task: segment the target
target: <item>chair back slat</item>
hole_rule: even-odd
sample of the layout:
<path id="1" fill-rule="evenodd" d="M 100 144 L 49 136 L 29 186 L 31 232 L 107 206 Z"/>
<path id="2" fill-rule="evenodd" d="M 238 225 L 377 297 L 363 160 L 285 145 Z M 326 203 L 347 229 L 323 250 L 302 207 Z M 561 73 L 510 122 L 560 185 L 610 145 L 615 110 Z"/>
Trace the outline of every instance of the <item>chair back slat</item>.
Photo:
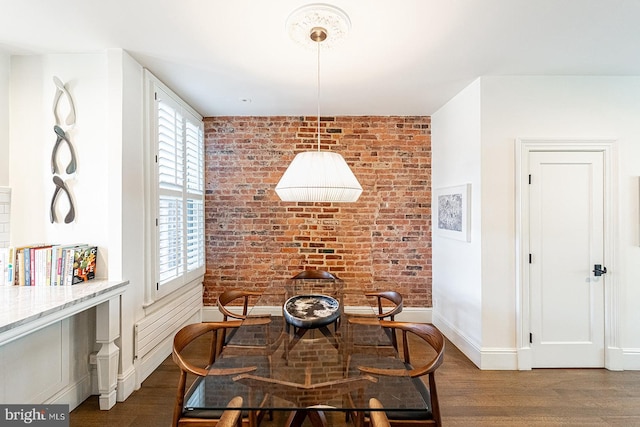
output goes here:
<path id="1" fill-rule="evenodd" d="M 370 412 L 371 427 L 390 427 L 390 424 L 385 412 L 384 413 L 384 408 L 381 402 L 374 398 L 369 399 L 369 408 L 373 410 Z"/>
<path id="2" fill-rule="evenodd" d="M 340 280 L 335 274 L 328 272 L 324 270 L 315 269 L 313 270 L 304 270 L 299 273 L 295 275 L 290 279 L 294 280 Z"/>

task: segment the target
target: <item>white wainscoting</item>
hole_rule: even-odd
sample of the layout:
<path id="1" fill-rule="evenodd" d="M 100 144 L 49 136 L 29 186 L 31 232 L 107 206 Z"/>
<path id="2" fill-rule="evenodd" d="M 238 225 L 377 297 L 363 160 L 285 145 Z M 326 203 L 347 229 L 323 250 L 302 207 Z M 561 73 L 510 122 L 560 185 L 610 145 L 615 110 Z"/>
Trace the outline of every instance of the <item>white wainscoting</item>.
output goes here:
<path id="1" fill-rule="evenodd" d="M 69 385 L 69 355 L 67 343 L 69 342 L 69 328 L 67 320 L 56 323 L 10 343 L 0 347 L 0 358 L 2 369 L 2 396 L 0 400 L 4 403 L 30 403 L 39 404 L 47 400 L 61 389 Z"/>
<path id="2" fill-rule="evenodd" d="M 59 321 L 0 347 L 0 402 L 19 404 L 40 404 L 45 403 L 68 404 L 72 410 L 91 395 L 91 377 L 88 364 L 89 354 L 94 342 L 95 335 L 94 310 L 89 310 L 75 316 Z"/>
<path id="3" fill-rule="evenodd" d="M 202 283 L 190 289 L 185 290 L 183 294 L 157 307 L 153 307 L 153 311 L 149 313 L 141 320 L 135 324 L 135 362 L 138 387 L 172 352 L 173 336 L 186 324 L 201 322 L 202 318 L 203 290 Z"/>

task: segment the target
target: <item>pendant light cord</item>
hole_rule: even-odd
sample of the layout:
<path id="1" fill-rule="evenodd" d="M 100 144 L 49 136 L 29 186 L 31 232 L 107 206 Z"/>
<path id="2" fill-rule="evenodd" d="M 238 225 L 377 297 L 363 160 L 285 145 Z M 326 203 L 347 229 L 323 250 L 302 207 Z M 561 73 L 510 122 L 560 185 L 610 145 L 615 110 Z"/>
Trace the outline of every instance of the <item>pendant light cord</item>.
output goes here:
<path id="1" fill-rule="evenodd" d="M 317 45 L 317 133 L 318 151 L 320 151 L 320 93 L 320 41 L 316 41 Z"/>

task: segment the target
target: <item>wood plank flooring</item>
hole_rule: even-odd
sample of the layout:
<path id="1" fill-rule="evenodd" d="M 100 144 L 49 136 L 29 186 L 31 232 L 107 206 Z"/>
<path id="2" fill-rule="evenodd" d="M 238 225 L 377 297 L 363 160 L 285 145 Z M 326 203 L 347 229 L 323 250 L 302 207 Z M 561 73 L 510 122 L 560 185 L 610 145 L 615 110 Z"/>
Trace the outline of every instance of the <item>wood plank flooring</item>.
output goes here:
<path id="1" fill-rule="evenodd" d="M 462 426 L 469 427 L 502 426 L 514 427 L 525 426 L 609 426 L 640 427 L 640 371 L 613 372 L 602 369 L 536 369 L 529 371 L 480 371 L 451 343 L 447 342 L 445 361 L 436 374 L 444 426 Z M 179 370 L 169 357 L 125 402 L 120 402 L 109 411 L 100 411 L 97 396 L 92 396 L 70 413 L 70 427 L 108 426 L 123 427 L 170 426 Z M 274 420 L 262 422 L 261 427 L 274 427 L 282 425 L 284 414 L 276 414 Z M 342 414 L 335 414 L 328 417 L 333 426 L 347 425 Z M 202 344 L 202 349 L 194 348 L 194 354 L 202 351 L 208 344 Z"/>

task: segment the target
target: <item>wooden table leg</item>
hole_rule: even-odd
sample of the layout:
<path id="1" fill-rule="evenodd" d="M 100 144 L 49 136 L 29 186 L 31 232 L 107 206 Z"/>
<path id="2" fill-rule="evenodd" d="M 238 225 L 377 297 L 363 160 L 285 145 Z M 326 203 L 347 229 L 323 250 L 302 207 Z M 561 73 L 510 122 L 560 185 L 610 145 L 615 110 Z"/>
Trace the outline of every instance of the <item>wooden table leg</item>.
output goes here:
<path id="1" fill-rule="evenodd" d="M 304 411 L 300 410 L 301 411 L 294 411 L 290 412 L 289 416 L 286 423 L 285 422 L 285 427 L 300 427 L 306 417 L 306 413 Z"/>
<path id="2" fill-rule="evenodd" d="M 291 412 L 285 425 L 287 427 L 301 427 L 305 419 L 308 417 L 313 427 L 326 427 L 327 425 L 326 417 L 323 411 L 303 409 L 295 411 Z"/>
<path id="3" fill-rule="evenodd" d="M 325 336 L 334 347 L 334 348 L 339 349 L 339 345 L 334 334 L 325 326 L 323 326 L 319 328 L 320 332 Z"/>
<path id="4" fill-rule="evenodd" d="M 304 336 L 310 329 L 308 328 L 294 328 L 295 330 L 294 336 L 292 338 L 287 347 L 287 350 L 291 350 Z M 317 328 L 311 328 L 314 329 L 318 329 L 329 341 L 337 350 L 339 345 L 334 334 L 329 330 L 327 326 L 322 326 Z"/>
<path id="5" fill-rule="evenodd" d="M 291 350 L 300 340 L 308 331 L 310 329 L 302 328 L 294 328 L 296 329 L 293 337 L 289 343 L 288 346 L 288 350 Z"/>
<path id="6" fill-rule="evenodd" d="M 313 427 L 323 427 L 327 426 L 327 424 L 326 417 L 323 411 L 321 411 L 311 410 L 307 412 L 307 415 L 311 422 Z"/>

